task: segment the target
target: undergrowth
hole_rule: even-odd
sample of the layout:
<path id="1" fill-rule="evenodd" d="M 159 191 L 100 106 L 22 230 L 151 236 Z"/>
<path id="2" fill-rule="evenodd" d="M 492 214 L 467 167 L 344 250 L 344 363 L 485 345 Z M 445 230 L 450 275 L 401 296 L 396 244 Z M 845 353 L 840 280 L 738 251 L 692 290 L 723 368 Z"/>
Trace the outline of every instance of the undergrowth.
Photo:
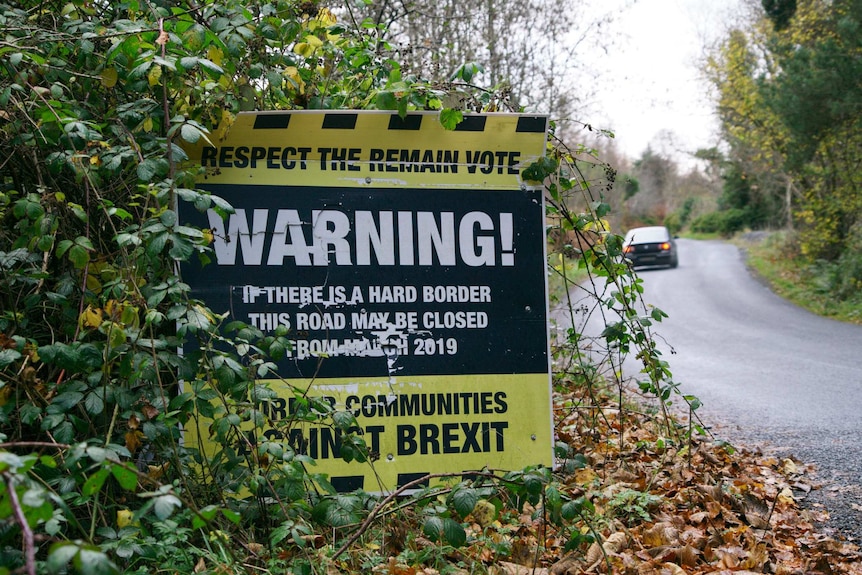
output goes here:
<path id="1" fill-rule="evenodd" d="M 263 408 L 274 401 L 275 366 L 291 345 L 283 328 L 268 334 L 207 308 L 176 273 L 181 263 L 211 254 L 213 230 L 179 225 L 178 207 L 230 214 L 231 205 L 194 187 L 200 171 L 187 165 L 182 145 L 221 135 L 243 108 L 367 108 L 435 110 L 453 127 L 466 112 L 506 109 L 506 91 L 475 90 L 469 65 L 443 87 L 403 74 L 376 35 L 336 24 L 331 13 L 297 14 L 295 2 L 236 2 L 205 3 L 189 12 L 133 3 L 67 4 L 61 13 L 33 12 L 0 2 L 9 57 L 0 68 L 0 99 L 5 111 L 0 143 L 10 153 L 0 166 L 0 415 L 0 573 L 390 573 L 491 573 L 517 565 L 530 569 L 566 565 L 605 571 L 640 572 L 637 564 L 761 568 L 757 533 L 739 528 L 720 542 L 713 535 L 735 502 L 750 494 L 774 499 L 776 482 L 732 481 L 734 464 L 723 447 L 711 445 L 696 417 L 697 399 L 681 392 L 651 333 L 665 313 L 642 303 L 643 284 L 622 256 L 622 238 L 605 222 L 611 208 L 580 168 L 595 159 L 552 138 L 544 157 L 521 174 L 524 180 L 546 183 L 548 215 L 570 259 L 550 262 L 560 281 L 552 351 L 556 466 L 427 475 L 387 493 L 338 492 L 290 433 L 312 424 L 339 438 L 339 455 L 355 465 L 372 465 L 375 459 L 350 412 L 284 380 L 278 382 L 294 409 L 277 424 L 282 435 L 252 444 L 246 431 L 265 428 Z M 627 548 L 638 537 L 665 549 L 658 564 Z M 182 431 L 202 423 L 213 449 L 183 438 Z M 670 416 L 672 401 L 690 415 L 683 425 Z M 194 351 L 178 352 L 192 337 L 200 343 Z M 442 110 L 444 99 L 464 108 Z M 626 358 L 637 365 L 623 375 Z"/>
<path id="2" fill-rule="evenodd" d="M 761 240 L 752 242 L 741 239 L 737 240 L 746 250 L 748 263 L 773 289 L 777 294 L 814 313 L 842 321 L 862 324 L 862 251 L 856 249 L 846 251 L 838 261 L 812 260 L 801 254 L 797 240 L 791 232 L 773 232 Z"/>

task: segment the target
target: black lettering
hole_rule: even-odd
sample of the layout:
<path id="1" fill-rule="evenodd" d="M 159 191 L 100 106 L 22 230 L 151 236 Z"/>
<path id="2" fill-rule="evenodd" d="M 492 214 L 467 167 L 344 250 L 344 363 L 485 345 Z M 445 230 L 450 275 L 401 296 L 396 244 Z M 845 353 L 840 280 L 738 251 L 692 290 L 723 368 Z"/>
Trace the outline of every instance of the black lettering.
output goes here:
<path id="1" fill-rule="evenodd" d="M 265 158 L 267 153 L 266 149 L 262 147 L 253 147 L 251 150 L 251 168 L 257 168 L 257 161 Z"/>
<path id="2" fill-rule="evenodd" d="M 508 409 L 505 392 L 496 392 L 494 395 L 494 399 L 497 406 L 494 411 L 497 413 L 506 413 Z"/>
<path id="3" fill-rule="evenodd" d="M 518 174 L 517 166 L 520 161 L 520 153 L 516 152 L 509 152 L 508 170 L 507 171 L 508 174 Z"/>
<path id="4" fill-rule="evenodd" d="M 375 453 L 380 453 L 380 436 L 385 430 L 385 426 L 368 426 L 363 433 L 369 435 L 371 440 L 369 448 L 370 452 Z"/>
<path id="5" fill-rule="evenodd" d="M 486 151 L 482 153 L 480 162 L 483 164 L 481 171 L 484 174 L 489 174 L 493 171 L 494 157 L 493 153 L 489 151 Z"/>
<path id="6" fill-rule="evenodd" d="M 443 431 L 442 435 L 443 437 L 443 453 L 447 454 L 458 453 L 462 451 L 460 447 L 457 443 L 459 438 L 457 432 L 458 424 L 454 423 L 445 423 L 442 425 Z"/>
<path id="7" fill-rule="evenodd" d="M 326 168 L 326 163 L 330 152 L 333 148 L 327 148 L 319 147 L 317 150 L 320 155 L 320 170 L 325 172 Z"/>
<path id="8" fill-rule="evenodd" d="M 473 174 L 476 172 L 477 167 L 476 162 L 478 162 L 479 156 L 479 151 L 472 152 L 469 150 L 466 151 L 467 159 L 467 165 L 468 173 Z"/>
<path id="9" fill-rule="evenodd" d="M 216 167 L 217 153 L 217 149 L 209 146 L 202 147 L 201 156 L 201 163 L 202 167 Z"/>
<path id="10" fill-rule="evenodd" d="M 219 160 L 218 165 L 219 167 L 228 168 L 232 167 L 232 159 L 233 147 L 226 146 L 221 148 L 219 154 Z"/>
<path id="11" fill-rule="evenodd" d="M 462 453 L 469 453 L 470 451 L 481 452 L 483 451 L 478 442 L 477 437 L 480 427 L 480 423 L 475 423 L 469 424 L 464 421 L 461 425 L 465 435 L 464 444 L 461 450 Z"/>
<path id="12" fill-rule="evenodd" d="M 283 398 L 273 398 L 263 404 L 263 410 L 270 419 L 274 421 L 282 420 L 287 418 L 287 401 Z"/>
<path id="13" fill-rule="evenodd" d="M 340 429 L 334 431 L 326 427 L 321 428 L 311 428 L 310 433 L 312 444 L 311 450 L 315 453 L 311 457 L 316 458 L 324 459 L 332 457 L 335 458 L 340 457 L 340 449 L 342 432 Z"/>
<path id="14" fill-rule="evenodd" d="M 492 394 L 489 392 L 482 392 L 481 395 L 481 414 L 488 414 L 492 412 L 491 404 L 492 400 Z"/>
<path id="15" fill-rule="evenodd" d="M 417 452 L 416 431 L 415 427 L 408 425 L 399 425 L 396 427 L 397 445 L 397 455 L 412 455 Z"/>
<path id="16" fill-rule="evenodd" d="M 509 152 L 502 151 L 498 151 L 496 154 L 497 172 L 501 174 L 503 173 L 503 169 L 506 163 L 507 156 L 509 155 Z"/>
<path id="17" fill-rule="evenodd" d="M 403 394 L 399 396 L 400 416 L 415 416 L 419 414 L 419 402 L 417 394 Z"/>
<path id="18" fill-rule="evenodd" d="M 436 407 L 434 400 L 434 395 L 422 394 L 421 397 L 421 404 L 422 408 L 421 411 L 422 415 L 427 416 L 431 416 L 435 415 Z"/>
<path id="19" fill-rule="evenodd" d="M 254 430 L 250 430 L 244 435 L 241 434 L 237 442 L 236 448 L 238 455 L 243 456 L 250 454 L 257 444 L 256 434 Z"/>
<path id="20" fill-rule="evenodd" d="M 286 147 L 282 150 L 281 159 L 280 157 L 282 169 L 291 170 L 295 168 L 296 162 L 292 160 L 289 161 L 288 158 L 296 154 L 297 152 L 296 148 L 290 147 Z"/>
<path id="21" fill-rule="evenodd" d="M 249 161 L 248 153 L 249 151 L 248 147 L 243 146 L 236 148 L 235 153 L 234 167 L 239 168 L 247 168 Z"/>
<path id="22" fill-rule="evenodd" d="M 386 152 L 386 171 L 395 172 L 399 171 L 399 167 L 397 164 L 398 160 L 398 156 L 399 150 L 395 149 L 388 149 Z"/>
<path id="23" fill-rule="evenodd" d="M 419 172 L 419 150 L 408 150 L 402 149 L 400 152 L 401 171 L 411 172 L 415 171 Z"/>
<path id="24" fill-rule="evenodd" d="M 307 166 L 306 161 L 307 163 L 307 155 L 311 152 L 311 148 L 307 147 L 302 147 L 297 150 L 300 152 L 300 165 L 302 170 L 305 170 Z"/>
<path id="25" fill-rule="evenodd" d="M 420 452 L 424 455 L 431 453 L 436 454 L 440 454 L 439 431 L 437 426 L 433 424 L 421 424 L 419 427 Z"/>
<path id="26" fill-rule="evenodd" d="M 307 455 L 308 453 L 309 443 L 305 438 L 302 429 L 296 428 L 291 428 L 288 433 L 288 442 L 298 454 Z"/>
<path id="27" fill-rule="evenodd" d="M 382 412 L 380 409 L 378 415 L 390 416 L 394 416 L 398 415 L 398 404 L 395 400 L 390 401 L 390 398 L 382 394 L 377 396 L 377 403 L 378 407 L 382 406 Z"/>
<path id="28" fill-rule="evenodd" d="M 348 150 L 347 159 L 348 159 L 347 170 L 350 171 L 359 171 L 362 167 L 358 164 L 360 157 L 361 149 L 357 148 L 352 148 Z"/>
<path id="29" fill-rule="evenodd" d="M 438 173 L 440 169 L 439 165 L 435 165 L 434 161 L 433 152 L 432 150 L 425 150 L 423 156 L 420 171 L 424 173 L 426 170 L 430 170 L 433 173 Z"/>
<path id="30" fill-rule="evenodd" d="M 370 169 L 371 172 L 380 171 L 384 171 L 384 168 L 382 160 L 384 159 L 384 150 L 372 148 L 369 153 Z"/>
<path id="31" fill-rule="evenodd" d="M 273 147 L 269 147 L 267 153 L 267 160 L 266 165 L 267 169 L 276 169 L 279 167 L 277 162 L 278 158 L 279 148 Z"/>
<path id="32" fill-rule="evenodd" d="M 284 436 L 282 432 L 274 428 L 270 428 L 264 432 L 264 439 L 268 441 L 281 440 Z"/>
<path id="33" fill-rule="evenodd" d="M 452 406 L 453 402 L 452 401 L 453 394 L 442 394 L 437 394 L 438 402 L 438 413 L 442 415 L 453 415 Z M 455 415 L 459 414 L 456 411 Z M 457 402 L 455 405 L 457 406 Z"/>
<path id="34" fill-rule="evenodd" d="M 359 404 L 361 401 L 359 397 L 354 395 L 346 396 L 345 403 L 345 407 L 346 411 L 351 412 L 354 417 L 358 417 L 362 412 L 360 407 L 353 408 L 355 404 Z"/>
<path id="35" fill-rule="evenodd" d="M 445 166 L 445 172 L 449 173 L 450 172 L 454 174 L 458 172 L 459 155 L 459 151 L 445 150 L 443 153 L 443 158 L 442 162 Z"/>
<path id="36" fill-rule="evenodd" d="M 490 427 L 494 430 L 496 438 L 496 447 L 498 452 L 504 452 L 504 435 L 502 431 L 509 427 L 507 422 L 491 422 Z"/>

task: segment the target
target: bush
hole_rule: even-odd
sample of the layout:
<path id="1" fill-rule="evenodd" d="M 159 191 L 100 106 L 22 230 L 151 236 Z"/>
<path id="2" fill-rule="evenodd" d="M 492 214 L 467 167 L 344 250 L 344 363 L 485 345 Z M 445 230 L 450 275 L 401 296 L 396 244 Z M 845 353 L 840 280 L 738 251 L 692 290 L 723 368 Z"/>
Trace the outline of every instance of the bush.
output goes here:
<path id="1" fill-rule="evenodd" d="M 824 295 L 828 295 L 840 301 L 851 301 L 857 298 L 862 298 L 862 255 L 862 223 L 857 223 L 851 230 L 846 247 L 836 261 L 818 260 L 811 266 L 811 271 L 816 280 L 818 288 Z"/>
<path id="2" fill-rule="evenodd" d="M 700 233 L 717 233 L 723 236 L 729 236 L 746 228 L 749 223 L 749 219 L 747 210 L 743 209 L 734 208 L 726 210 L 713 212 L 706 214 L 700 216 L 693 221 L 691 227 L 692 231 Z"/>

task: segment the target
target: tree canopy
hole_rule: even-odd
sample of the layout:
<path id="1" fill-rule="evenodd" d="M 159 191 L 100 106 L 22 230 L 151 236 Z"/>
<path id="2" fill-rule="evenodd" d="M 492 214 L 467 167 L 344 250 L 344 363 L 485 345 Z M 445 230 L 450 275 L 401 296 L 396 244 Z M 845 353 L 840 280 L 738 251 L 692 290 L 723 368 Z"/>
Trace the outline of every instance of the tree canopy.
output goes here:
<path id="1" fill-rule="evenodd" d="M 862 216 L 857 165 L 859 151 L 860 89 L 858 64 L 860 49 L 858 29 L 862 20 L 862 4 L 853 0 L 833 2 L 807 0 L 796 2 L 763 2 L 764 11 L 754 12 L 744 24 L 731 31 L 711 59 L 707 70 L 719 93 L 719 111 L 734 173 L 745 178 L 758 203 L 769 210 L 763 222 L 791 221 L 799 235 L 800 249 L 808 258 L 835 262 L 848 257 L 857 241 Z"/>

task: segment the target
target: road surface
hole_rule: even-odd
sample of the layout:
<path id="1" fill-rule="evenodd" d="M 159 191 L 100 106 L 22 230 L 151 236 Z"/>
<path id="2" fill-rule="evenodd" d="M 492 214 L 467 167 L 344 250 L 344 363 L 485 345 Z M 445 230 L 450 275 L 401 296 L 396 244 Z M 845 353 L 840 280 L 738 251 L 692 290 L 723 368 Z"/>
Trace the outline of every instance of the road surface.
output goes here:
<path id="1" fill-rule="evenodd" d="M 743 254 L 735 245 L 717 241 L 682 240 L 678 240 L 681 262 L 677 269 L 637 270 L 645 285 L 645 301 L 665 311 L 670 316 L 654 329 L 667 343 L 660 346 L 676 381 L 681 383 L 683 392 L 696 395 L 704 404 L 699 413 L 721 438 L 751 446 L 763 444 L 783 456 L 793 456 L 804 462 L 816 465 L 816 480 L 823 486 L 807 495 L 808 505 L 824 505 L 831 518 L 824 528 L 858 541 L 862 534 L 862 327 L 821 318 L 779 298 L 753 276 L 745 266 Z"/>

